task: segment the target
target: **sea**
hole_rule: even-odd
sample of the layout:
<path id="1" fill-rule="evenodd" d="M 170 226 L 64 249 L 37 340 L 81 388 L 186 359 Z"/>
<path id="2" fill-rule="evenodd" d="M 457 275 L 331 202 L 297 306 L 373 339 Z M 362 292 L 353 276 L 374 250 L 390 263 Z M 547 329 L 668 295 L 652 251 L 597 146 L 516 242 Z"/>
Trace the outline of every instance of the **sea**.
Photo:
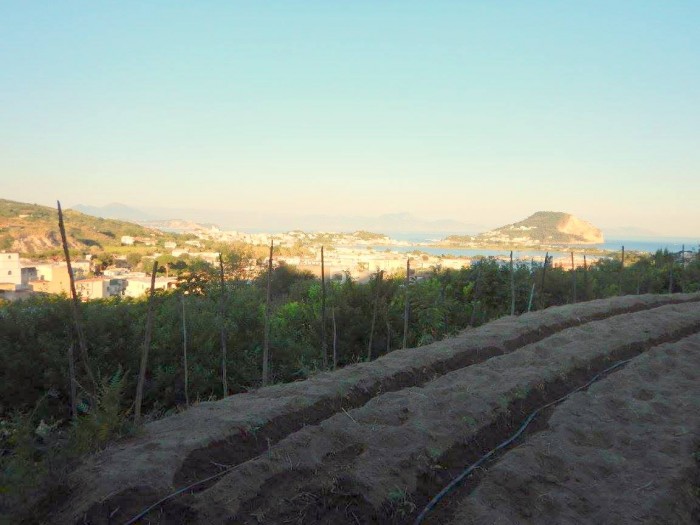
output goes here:
<path id="1" fill-rule="evenodd" d="M 510 248 L 496 249 L 474 249 L 427 246 L 447 237 L 451 233 L 439 232 L 390 232 L 385 234 L 394 240 L 410 242 L 421 246 L 373 246 L 373 250 L 380 251 L 388 250 L 404 253 L 412 252 L 417 250 L 432 255 L 446 255 L 471 257 L 476 256 L 487 256 L 502 257 L 509 256 Z M 635 240 L 631 239 L 609 239 L 604 243 L 596 245 L 587 245 L 592 250 L 606 250 L 612 252 L 620 252 L 623 246 L 627 252 L 655 253 L 658 249 L 679 252 L 683 250 L 697 252 L 700 246 L 700 238 L 693 239 L 677 238 L 661 238 L 656 240 L 652 239 Z M 513 252 L 515 259 L 544 258 L 546 251 L 533 249 L 534 250 L 518 250 Z M 558 251 L 549 250 L 549 253 L 568 253 L 569 249 L 563 248 Z"/>

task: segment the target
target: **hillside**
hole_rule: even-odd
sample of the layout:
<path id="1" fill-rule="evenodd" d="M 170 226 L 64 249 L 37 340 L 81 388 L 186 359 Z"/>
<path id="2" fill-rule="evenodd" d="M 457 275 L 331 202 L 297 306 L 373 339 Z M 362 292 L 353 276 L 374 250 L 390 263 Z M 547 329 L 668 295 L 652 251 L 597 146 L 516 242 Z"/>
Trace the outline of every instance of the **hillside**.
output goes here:
<path id="1" fill-rule="evenodd" d="M 14 251 L 30 255 L 58 249 L 61 245 L 57 210 L 50 207 L 0 199 L 0 250 Z M 125 235 L 141 237 L 164 239 L 169 236 L 159 231 L 143 227 L 129 222 L 95 217 L 68 209 L 63 211 L 70 248 L 76 249 L 103 248 L 120 246 L 121 237 Z"/>
<path id="2" fill-rule="evenodd" d="M 604 242 L 604 237 L 601 230 L 589 223 L 570 214 L 561 212 L 539 211 L 523 220 L 480 234 L 475 237 L 451 236 L 445 240 L 452 242 L 466 241 L 481 244 L 496 244 L 505 243 L 523 245 L 563 245 L 599 244 Z"/>

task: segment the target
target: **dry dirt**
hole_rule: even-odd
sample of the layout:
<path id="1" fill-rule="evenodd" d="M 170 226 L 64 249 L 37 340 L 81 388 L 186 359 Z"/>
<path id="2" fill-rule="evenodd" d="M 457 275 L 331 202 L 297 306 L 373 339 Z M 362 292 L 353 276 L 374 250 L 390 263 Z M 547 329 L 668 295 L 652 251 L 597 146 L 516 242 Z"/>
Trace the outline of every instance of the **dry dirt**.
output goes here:
<path id="1" fill-rule="evenodd" d="M 532 410 L 575 389 L 618 360 L 632 358 L 631 362 L 538 418 L 516 448 L 495 459 L 439 505 L 429 517 L 434 522 L 520 523 L 529 521 L 587 523 L 624 522 L 624 516 L 652 516 L 646 521 L 690 522 L 699 502 L 695 477 L 699 470 L 691 452 L 698 451 L 700 388 L 696 370 L 699 363 L 700 295 L 625 297 L 555 308 L 500 320 L 426 347 L 394 352 L 371 363 L 355 365 L 302 382 L 277 386 L 200 405 L 186 412 L 147 425 L 142 436 L 120 443 L 90 459 L 71 476 L 71 498 L 50 517 L 54 523 L 123 523 L 165 495 L 216 474 L 223 474 L 174 498 L 149 513 L 144 523 L 411 523 L 424 505 L 460 471 L 513 433 Z M 654 450 L 654 461 L 643 462 L 639 456 L 644 450 Z M 611 487 L 625 487 L 627 498 L 615 498 Z M 624 407 L 640 408 L 635 422 Z M 591 498 L 583 503 L 571 497 L 572 491 Z M 556 455 L 548 455 L 554 445 L 562 447 Z M 673 504 L 683 508 L 672 515 Z"/>

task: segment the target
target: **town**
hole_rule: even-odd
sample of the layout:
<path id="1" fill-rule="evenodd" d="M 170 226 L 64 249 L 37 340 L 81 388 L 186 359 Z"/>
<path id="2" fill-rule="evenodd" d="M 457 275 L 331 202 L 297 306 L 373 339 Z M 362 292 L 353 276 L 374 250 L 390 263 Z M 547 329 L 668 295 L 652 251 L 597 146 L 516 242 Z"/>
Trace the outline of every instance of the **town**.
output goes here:
<path id="1" fill-rule="evenodd" d="M 212 266 L 219 265 L 220 251 L 199 251 L 205 247 L 217 243 L 241 243 L 246 246 L 262 248 L 269 245 L 271 239 L 284 254 L 273 256 L 273 266 L 287 265 L 319 275 L 321 271 L 321 246 L 313 243 L 319 236 L 332 237 L 335 242 L 324 247 L 324 263 L 326 278 L 336 280 L 352 279 L 365 282 L 379 270 L 392 275 L 406 270 L 407 258 L 411 260 L 411 269 L 419 273 L 445 268 L 459 269 L 470 264 L 470 258 L 431 255 L 417 251 L 410 254 L 391 251 L 388 239 L 379 235 L 370 242 L 351 235 L 325 234 L 308 234 L 301 232 L 293 232 L 277 235 L 222 232 L 215 228 L 206 231 L 197 231 L 197 240 L 184 241 L 181 246 L 170 240 L 159 245 L 155 239 L 123 236 L 121 242 L 123 246 L 143 245 L 148 251 L 140 260 L 124 255 L 111 256 L 112 264 L 104 268 L 101 261 L 105 258 L 86 253 L 71 262 L 76 291 L 83 301 L 117 296 L 138 297 L 145 295 L 150 288 L 151 279 L 147 272 L 135 268 L 149 269 L 153 260 L 189 260 L 198 259 Z M 67 265 L 64 261 L 23 258 L 16 252 L 0 252 L 0 297 L 11 300 L 38 293 L 70 295 L 70 282 Z M 252 279 L 267 267 L 267 259 L 250 257 L 242 261 L 242 274 Z M 169 273 L 169 263 L 165 263 L 166 275 L 155 277 L 155 290 L 170 290 L 177 287 L 178 277 Z M 387 246 L 382 251 L 375 249 L 377 244 Z"/>

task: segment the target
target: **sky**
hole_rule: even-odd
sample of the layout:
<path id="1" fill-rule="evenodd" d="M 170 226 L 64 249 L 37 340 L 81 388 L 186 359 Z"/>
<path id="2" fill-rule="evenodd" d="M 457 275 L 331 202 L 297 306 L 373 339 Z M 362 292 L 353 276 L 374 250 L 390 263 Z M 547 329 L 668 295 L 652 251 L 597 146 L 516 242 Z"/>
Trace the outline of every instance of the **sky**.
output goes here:
<path id="1" fill-rule="evenodd" d="M 575 1 L 291 1 L 13 2 L 0 0 L 0 197 L 28 202 L 103 205 L 115 201 L 142 209 L 149 206 L 289 214 L 291 230 L 295 216 L 339 214 L 369 216 L 406 211 L 427 219 L 448 219 L 495 226 L 516 221 L 538 210 L 568 211 L 601 227 L 636 227 L 667 235 L 700 238 L 700 107 L 700 1 Z"/>

